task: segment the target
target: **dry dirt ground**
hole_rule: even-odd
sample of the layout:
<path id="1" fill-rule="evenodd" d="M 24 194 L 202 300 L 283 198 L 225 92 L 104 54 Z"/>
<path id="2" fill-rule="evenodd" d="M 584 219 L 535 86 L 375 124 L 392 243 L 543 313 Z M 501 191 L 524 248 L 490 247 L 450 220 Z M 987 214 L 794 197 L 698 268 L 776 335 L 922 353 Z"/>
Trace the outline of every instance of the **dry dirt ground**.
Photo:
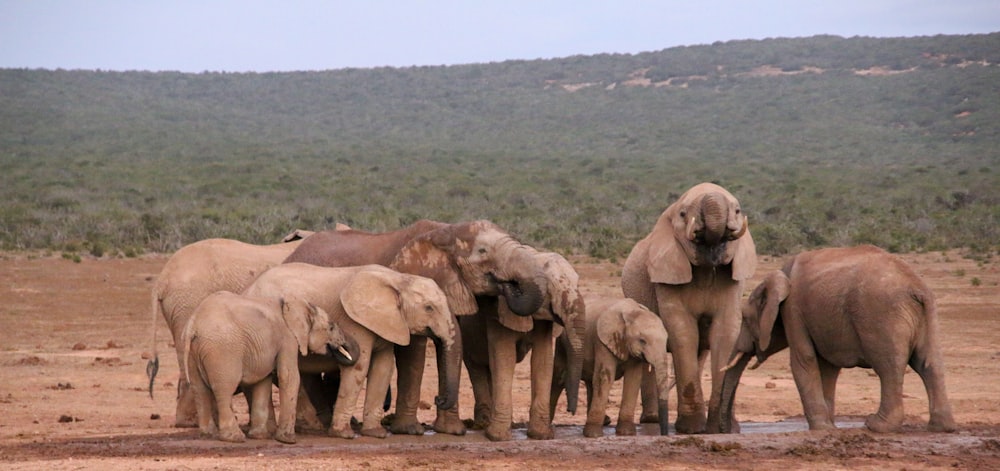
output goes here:
<path id="1" fill-rule="evenodd" d="M 481 469 L 632 469 L 637 468 L 722 469 L 1000 469 L 1000 263 L 979 264 L 955 252 L 905 255 L 939 297 L 949 394 L 961 431 L 951 434 L 926 433 L 927 398 L 918 377 L 910 371 L 905 384 L 907 423 L 904 433 L 880 435 L 858 428 L 864 415 L 876 411 L 879 394 L 878 380 L 867 369 L 844 370 L 838 385 L 838 432 L 815 433 L 807 432 L 785 352 L 745 375 L 738 394 L 737 413 L 745 432 L 739 435 L 655 436 L 652 428 L 643 428 L 636 437 L 616 437 L 610 427 L 600 439 L 582 439 L 581 428 L 585 414 L 556 413 L 556 440 L 531 441 L 517 428 L 513 442 L 491 443 L 479 431 L 460 437 L 438 435 L 340 440 L 313 433 L 300 433 L 297 445 L 283 445 L 271 440 L 250 440 L 243 444 L 228 444 L 199 437 L 195 430 L 172 428 L 177 367 L 162 319 L 158 320 L 162 364 L 153 400 L 148 396 L 144 355 L 150 351 L 149 291 L 167 256 L 153 254 L 133 259 L 83 259 L 80 263 L 54 256 L 0 253 L 0 469 L 243 469 L 247 468 L 402 469 L 476 468 Z M 617 294 L 620 264 L 576 259 L 586 292 Z M 527 364 L 519 365 L 514 395 L 515 421 L 526 421 L 529 387 Z M 471 417 L 471 389 L 463 377 L 462 417 Z M 756 278 L 780 266 L 781 260 L 763 257 Z M 425 378 L 424 400 L 433 397 L 436 379 Z M 434 419 L 429 406 L 420 415 L 427 424 Z"/>

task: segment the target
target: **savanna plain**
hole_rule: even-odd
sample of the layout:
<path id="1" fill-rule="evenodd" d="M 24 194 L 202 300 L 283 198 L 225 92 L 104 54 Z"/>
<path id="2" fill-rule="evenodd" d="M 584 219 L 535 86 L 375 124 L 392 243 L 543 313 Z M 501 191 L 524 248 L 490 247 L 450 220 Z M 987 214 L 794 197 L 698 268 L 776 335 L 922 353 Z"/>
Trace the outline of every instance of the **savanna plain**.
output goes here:
<path id="1" fill-rule="evenodd" d="M 162 364 L 152 399 L 147 391 L 146 362 L 151 350 L 149 294 L 152 283 L 169 256 L 155 253 L 132 258 L 87 256 L 77 261 L 47 254 L 7 253 L 0 256 L 0 464 L 5 469 L 245 469 L 249 468 L 342 469 L 631 469 L 1000 469 L 1000 318 L 1000 266 L 980 263 L 957 251 L 902 254 L 936 293 L 942 325 L 942 345 L 947 365 L 947 384 L 959 430 L 950 434 L 926 433 L 927 399 L 919 378 L 909 370 L 905 382 L 906 425 L 900 434 L 874 434 L 860 427 L 864 416 L 878 409 L 879 381 L 869 370 L 852 369 L 842 372 L 837 393 L 838 431 L 807 432 L 785 351 L 744 376 L 738 392 L 736 412 L 744 433 L 728 435 L 657 435 L 652 425 L 642 428 L 636 437 L 617 437 L 609 426 L 603 439 L 582 438 L 584 414 L 568 415 L 562 404 L 555 417 L 556 439 L 545 441 L 529 440 L 516 422 L 513 442 L 489 442 L 479 430 L 460 437 L 434 434 L 346 440 L 330 438 L 318 432 L 300 432 L 297 445 L 284 445 L 272 440 L 251 440 L 239 445 L 199 437 L 197 430 L 172 427 L 177 370 L 163 319 L 157 319 Z M 581 276 L 581 288 L 585 293 L 619 294 L 620 263 L 576 256 L 571 260 Z M 515 422 L 527 421 L 530 386 L 528 364 L 518 365 L 514 388 Z M 780 257 L 761 256 L 757 273 L 750 286 L 783 263 Z M 463 418 L 471 417 L 473 400 L 467 376 L 463 376 L 460 404 Z M 428 403 L 434 394 L 435 368 L 428 367 L 422 397 Z M 433 420 L 433 408 L 425 403 L 420 418 L 429 425 Z M 247 422 L 245 403 L 238 403 L 238 418 Z M 620 382 L 612 393 L 612 404 L 617 404 Z"/>

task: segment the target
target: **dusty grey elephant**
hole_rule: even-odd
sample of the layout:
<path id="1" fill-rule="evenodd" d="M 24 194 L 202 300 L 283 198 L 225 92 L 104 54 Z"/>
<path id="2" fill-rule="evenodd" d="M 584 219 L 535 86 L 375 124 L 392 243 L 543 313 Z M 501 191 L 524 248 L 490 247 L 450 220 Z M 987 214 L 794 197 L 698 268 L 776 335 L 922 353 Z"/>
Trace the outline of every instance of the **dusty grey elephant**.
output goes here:
<path id="1" fill-rule="evenodd" d="M 329 312 L 330 320 L 359 344 L 360 352 L 353 366 L 341 366 L 331 360 L 298 363 L 303 372 L 315 374 L 340 368 L 340 385 L 329 431 L 329 435 L 344 438 L 355 438 L 350 422 L 361 388 L 367 382 L 361 435 L 384 438 L 388 432 L 381 426 L 383 401 L 394 369 L 394 346 L 408 346 L 413 338 L 432 338 L 443 375 L 440 394 L 435 400 L 438 407 L 448 408 L 457 402 L 462 350 L 460 333 L 443 292 L 434 281 L 424 277 L 400 273 L 379 265 L 331 268 L 301 263 L 288 263 L 270 269 L 258 277 L 244 292 L 248 295 L 273 298 L 297 297 Z"/>
<path id="2" fill-rule="evenodd" d="M 422 220 L 402 229 L 385 233 L 369 233 L 358 231 L 320 232 L 310 237 L 287 258 L 285 262 L 301 262 L 330 267 L 376 264 L 386 266 L 403 273 L 418 275 L 433 279 L 446 295 L 451 312 L 458 317 L 478 312 L 477 296 L 504 296 L 505 304 L 517 315 L 535 314 L 544 300 L 541 290 L 533 280 L 537 275 L 536 266 L 521 266 L 514 262 L 513 253 L 523 246 L 505 231 L 489 221 L 477 221 L 452 224 Z M 420 389 L 425 363 L 426 337 L 415 336 L 409 346 L 396 346 L 397 378 L 397 399 L 390 431 L 397 434 L 424 434 L 424 429 L 415 415 L 420 401 Z M 458 417 L 439 407 L 433 427 L 438 433 L 465 434 L 465 427 Z M 439 363 L 439 380 L 443 382 L 447 375 Z"/>
<path id="3" fill-rule="evenodd" d="M 295 443 L 295 414 L 299 385 L 298 358 L 310 352 L 331 357 L 337 352 L 346 356 L 343 346 L 332 343 L 334 326 L 321 308 L 288 298 L 257 298 L 221 291 L 205 298 L 194 310 L 182 334 L 182 369 L 196 399 L 199 427 L 202 433 L 219 438 L 224 441 L 241 442 L 246 438 L 239 427 L 232 409 L 232 397 L 239 386 L 250 391 L 250 428 L 248 434 L 251 438 L 267 438 L 273 434 L 276 440 L 286 443 Z M 271 395 L 274 376 L 278 379 L 281 410 L 279 420 L 275 423 Z"/>
<path id="4" fill-rule="evenodd" d="M 285 237 L 283 243 L 267 245 L 256 245 L 229 239 L 207 239 L 184 246 L 170 257 L 158 276 L 151 293 L 151 301 L 153 357 L 147 366 L 150 396 L 153 392 L 153 385 L 159 364 L 156 330 L 159 316 L 163 316 L 171 333 L 180 365 L 182 350 L 181 335 L 192 313 L 202 300 L 212 293 L 225 290 L 238 293 L 258 275 L 270 267 L 281 263 L 312 231 L 296 230 Z M 175 427 L 197 427 L 196 411 L 193 394 L 189 390 L 185 375 L 181 373 L 177 386 L 177 398 Z"/>
<path id="5" fill-rule="evenodd" d="M 661 214 L 651 233 L 634 246 L 624 265 L 621 282 L 624 295 L 637 301 L 659 315 L 670 335 L 668 347 L 673 356 L 678 398 L 678 409 L 675 427 L 678 433 L 718 433 L 737 424 L 721 425 L 719 409 L 722 375 L 719 371 L 726 363 L 740 330 L 740 303 L 744 280 L 752 276 L 756 267 L 755 246 L 738 200 L 722 187 L 708 182 L 691 187 Z M 699 353 L 710 349 L 712 386 L 707 415 L 701 386 Z M 655 382 L 650 374 L 646 374 L 643 383 L 643 421 L 654 421 L 656 406 Z"/>
<path id="6" fill-rule="evenodd" d="M 545 299 L 541 306 L 532 316 L 520 316 L 512 313 L 504 302 L 495 298 L 480 297 L 480 315 L 460 317 L 459 321 L 463 334 L 465 363 L 475 396 L 474 426 L 485 428 L 487 437 L 492 440 L 510 440 L 513 413 L 512 392 L 515 366 L 531 351 L 531 401 L 527 435 L 534 439 L 550 439 L 555 436 L 551 426 L 553 412 L 549 404 L 553 381 L 558 381 L 567 391 L 567 411 L 575 414 L 582 367 L 582 359 L 586 326 L 584 301 L 578 289 L 579 276 L 568 261 L 557 253 L 541 252 L 524 245 L 511 258 L 511 262 L 521 266 L 536 266 L 535 285 L 540 287 Z M 553 379 L 553 348 L 554 322 L 564 326 L 567 343 L 565 368 L 558 379 Z M 456 408 L 447 413 L 457 417 Z"/>
<path id="7" fill-rule="evenodd" d="M 724 380 L 723 402 L 732 402 L 741 375 L 751 357 L 756 356 L 758 364 L 774 353 L 790 347 L 791 370 L 803 404 L 803 409 L 811 430 L 834 429 L 834 403 L 836 383 L 841 368 L 861 367 L 874 369 L 881 382 L 881 400 L 878 412 L 867 417 L 866 426 L 876 432 L 898 431 L 903 420 L 903 382 L 907 364 L 923 379 L 929 400 L 929 431 L 955 431 L 955 425 L 946 391 L 942 356 L 939 345 L 939 326 L 933 293 L 903 260 L 876 247 L 867 245 L 849 248 L 831 248 L 800 253 L 786 263 L 781 270 L 770 273 L 743 304 L 743 326 Z"/>
<path id="8" fill-rule="evenodd" d="M 668 335 L 659 317 L 634 300 L 591 295 L 585 297 L 586 311 L 586 332 L 582 365 L 583 379 L 587 392 L 588 413 L 583 433 L 586 437 L 603 437 L 603 428 L 610 390 L 615 380 L 624 378 L 621 396 L 621 403 L 615 435 L 626 436 L 636 435 L 635 413 L 643 371 L 652 366 L 658 385 L 660 430 L 662 435 L 668 434 L 667 406 L 670 387 L 667 348 Z M 555 379 L 565 374 L 566 343 L 564 336 L 560 336 L 556 349 L 551 406 L 553 410 L 564 388 Z"/>

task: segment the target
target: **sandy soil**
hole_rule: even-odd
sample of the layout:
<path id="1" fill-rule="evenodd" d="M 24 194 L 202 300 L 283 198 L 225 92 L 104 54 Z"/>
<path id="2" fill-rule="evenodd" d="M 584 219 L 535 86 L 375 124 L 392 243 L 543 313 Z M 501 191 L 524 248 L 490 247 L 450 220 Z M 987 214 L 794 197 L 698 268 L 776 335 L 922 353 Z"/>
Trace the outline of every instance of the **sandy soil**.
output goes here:
<path id="1" fill-rule="evenodd" d="M 736 407 L 745 432 L 739 435 L 657 436 L 652 428 L 643 428 L 637 437 L 616 437 L 610 427 L 602 439 L 582 439 L 583 414 L 555 416 L 556 440 L 531 441 L 517 428 L 514 441 L 493 444 L 477 431 L 462 437 L 438 435 L 341 440 L 304 432 L 296 445 L 283 445 L 271 440 L 252 440 L 236 445 L 200 438 L 195 430 L 172 428 L 177 367 L 162 319 L 158 319 L 162 367 L 153 399 L 148 396 L 145 368 L 150 345 L 149 291 L 167 256 L 151 255 L 135 259 L 84 259 L 79 263 L 58 257 L 0 253 L 0 467 L 7 469 L 219 469 L 266 468 L 401 469 L 477 468 L 494 469 L 625 469 L 647 467 L 689 469 L 889 469 L 1000 469 L 1000 264 L 979 264 L 955 252 L 905 255 L 936 293 L 941 313 L 949 392 L 960 431 L 952 434 L 925 433 L 927 398 L 919 378 L 910 371 L 905 386 L 907 421 L 905 433 L 880 435 L 858 428 L 864 416 L 876 410 L 879 394 L 878 379 L 866 369 L 844 370 L 838 386 L 838 432 L 810 433 L 806 428 L 785 352 L 744 375 Z M 602 262 L 574 259 L 586 292 L 619 294 L 620 263 Z M 527 421 L 529 370 L 524 363 L 518 368 L 515 389 L 515 421 Z M 462 416 L 471 417 L 471 389 L 463 378 Z M 781 260 L 763 257 L 756 278 L 781 265 Z M 426 377 L 423 398 L 433 398 L 436 379 Z M 425 423 L 434 420 L 430 406 L 420 413 Z"/>

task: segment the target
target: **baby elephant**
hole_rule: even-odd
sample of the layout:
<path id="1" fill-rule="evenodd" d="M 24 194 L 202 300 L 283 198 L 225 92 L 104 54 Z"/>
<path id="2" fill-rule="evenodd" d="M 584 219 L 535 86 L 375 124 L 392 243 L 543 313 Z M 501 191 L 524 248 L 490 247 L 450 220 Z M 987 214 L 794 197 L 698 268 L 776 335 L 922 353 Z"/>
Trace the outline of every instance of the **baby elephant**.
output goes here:
<path id="1" fill-rule="evenodd" d="M 251 393 L 249 438 L 266 438 L 273 434 L 275 439 L 284 443 L 295 443 L 294 423 L 299 384 L 298 357 L 310 352 L 326 355 L 348 355 L 343 345 L 331 345 L 331 339 L 343 337 L 330 322 L 327 313 L 320 308 L 295 300 L 248 297 L 221 290 L 205 298 L 196 308 L 183 333 L 183 362 L 181 366 L 195 394 L 199 427 L 202 433 L 231 442 L 242 442 L 246 438 L 238 425 L 231 407 L 233 395 L 239 386 Z M 275 371 L 279 383 L 280 415 L 277 425 L 274 419 L 271 391 Z"/>
<path id="2" fill-rule="evenodd" d="M 615 435 L 636 435 L 634 417 L 642 376 L 648 365 L 652 367 L 655 374 L 659 397 L 660 433 L 667 435 L 667 401 L 669 390 L 669 363 L 667 357 L 668 335 L 660 318 L 643 306 L 630 299 L 603 297 L 589 295 L 583 300 L 586 307 L 586 327 L 583 350 L 582 379 L 586 385 L 588 410 L 583 434 L 587 437 L 602 437 L 609 394 L 613 381 L 623 377 L 622 400 Z M 556 345 L 550 410 L 554 410 L 564 383 L 560 380 L 566 372 L 565 335 L 561 335 Z"/>
<path id="3" fill-rule="evenodd" d="M 834 248 L 803 252 L 786 263 L 782 270 L 769 274 L 744 303 L 741 333 L 726 375 L 723 393 L 724 410 L 730 409 L 740 375 L 753 354 L 760 363 L 776 352 L 790 347 L 791 367 L 810 430 L 834 429 L 834 400 L 837 377 L 841 368 L 861 367 L 873 369 L 881 381 L 881 400 L 878 412 L 866 419 L 866 426 L 874 432 L 897 432 L 903 421 L 903 381 L 907 364 L 923 379 L 929 400 L 929 431 L 954 431 L 955 425 L 946 392 L 942 356 L 938 343 L 939 327 L 933 294 L 914 271 L 899 258 L 873 246 L 860 246 L 851 248 Z"/>

